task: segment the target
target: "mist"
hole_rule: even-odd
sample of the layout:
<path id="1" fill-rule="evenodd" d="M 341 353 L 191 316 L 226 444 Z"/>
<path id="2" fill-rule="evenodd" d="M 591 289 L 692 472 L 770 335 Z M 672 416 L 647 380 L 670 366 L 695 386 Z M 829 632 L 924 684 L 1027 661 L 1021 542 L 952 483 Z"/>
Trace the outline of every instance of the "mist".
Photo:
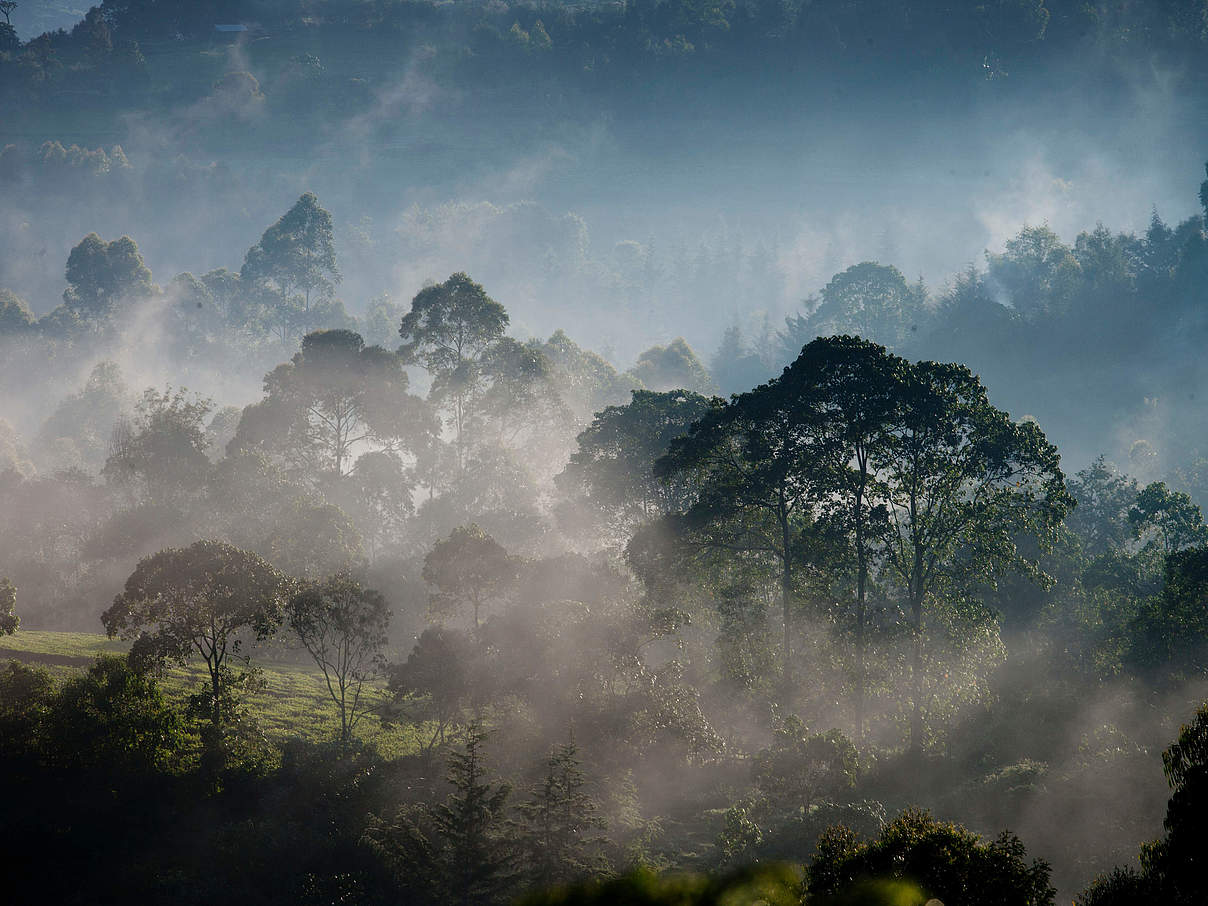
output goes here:
<path id="1" fill-rule="evenodd" d="M 1208 525 L 1203 299 L 1208 298 L 1208 116 L 1202 12 L 1192 4 L 999 3 L 964 10 L 929 2 L 530 4 L 241 0 L 187 4 L 106 1 L 99 7 L 7 2 L 0 34 L 0 756 L 15 790 L 0 842 L 20 863 L 14 901 L 106 899 L 457 904 L 606 901 L 615 882 L 659 903 L 679 884 L 738 884 L 732 902 L 769 902 L 771 886 L 798 903 L 1199 903 L 1206 892 L 1189 856 L 1202 825 Z M 46 881 L 52 846 L 67 866 Z"/>

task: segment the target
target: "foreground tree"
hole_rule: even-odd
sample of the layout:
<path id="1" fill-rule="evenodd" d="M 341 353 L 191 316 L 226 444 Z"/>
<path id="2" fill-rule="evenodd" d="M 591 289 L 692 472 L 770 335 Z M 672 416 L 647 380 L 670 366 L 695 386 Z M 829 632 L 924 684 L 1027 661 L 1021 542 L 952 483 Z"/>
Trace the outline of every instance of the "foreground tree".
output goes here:
<path id="1" fill-rule="evenodd" d="M 829 829 L 818 841 L 818 850 L 807 871 L 805 904 L 907 903 L 920 906 L 934 898 L 949 906 L 1052 906 L 1056 890 L 1049 884 L 1050 868 L 1043 860 L 1026 861 L 1026 850 L 1019 839 L 1006 831 L 989 843 L 958 825 L 939 822 L 924 811 L 907 811 L 885 827 L 877 839 L 861 843 L 854 833 L 842 827 Z M 899 898 L 885 896 L 896 885 L 919 885 L 915 890 L 902 886 Z"/>
<path id="2" fill-rule="evenodd" d="M 469 727 L 464 749 L 451 753 L 447 781 L 455 788 L 443 804 L 401 809 L 392 820 L 372 820 L 365 838 L 392 869 L 407 894 L 408 903 L 460 903 L 469 906 L 489 906 L 506 902 L 513 890 L 516 874 L 512 854 L 504 835 L 510 787 L 491 780 L 481 750 L 487 736 L 476 722 Z"/>
<path id="3" fill-rule="evenodd" d="M 290 626 L 323 674 L 329 695 L 337 708 L 340 720 L 340 742 L 347 747 L 358 722 L 363 718 L 367 709 L 363 697 L 366 683 L 382 672 L 382 652 L 387 640 L 390 610 L 383 596 L 377 591 L 364 588 L 347 573 L 332 575 L 321 582 L 309 583 L 291 597 L 286 608 Z"/>
<path id="4" fill-rule="evenodd" d="M 575 744 L 571 742 L 555 748 L 546 763 L 546 771 L 542 781 L 531 790 L 529 800 L 518 807 L 524 823 L 521 839 L 534 885 L 541 887 L 562 884 L 599 874 L 605 864 L 598 851 L 601 840 L 592 836 L 592 832 L 604 827 L 606 822 L 598 816 L 598 805 L 586 791 L 586 777 L 582 769 Z"/>
<path id="5" fill-rule="evenodd" d="M 156 666 L 169 662 L 184 664 L 194 652 L 205 662 L 209 679 L 207 692 L 194 703 L 211 724 L 211 744 L 218 744 L 224 727 L 236 714 L 238 692 L 248 679 L 248 657 L 242 653 L 247 639 L 264 640 L 272 634 L 282 620 L 287 581 L 262 558 L 219 541 L 200 541 L 183 549 L 168 549 L 141 560 L 112 604 L 101 617 L 109 636 L 133 640 L 131 655 L 133 664 Z M 236 672 L 231 663 L 242 663 L 243 669 Z"/>

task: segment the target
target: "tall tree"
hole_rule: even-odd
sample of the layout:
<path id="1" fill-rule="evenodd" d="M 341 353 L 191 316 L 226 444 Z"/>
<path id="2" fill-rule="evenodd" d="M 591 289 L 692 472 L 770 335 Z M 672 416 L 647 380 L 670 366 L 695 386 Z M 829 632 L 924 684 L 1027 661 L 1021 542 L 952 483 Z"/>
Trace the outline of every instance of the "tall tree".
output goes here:
<path id="1" fill-rule="evenodd" d="M 1024 534 L 1044 540 L 1072 505 L 1059 464 L 1059 453 L 1033 421 L 1012 422 L 1006 413 L 991 406 L 979 379 L 963 366 L 922 361 L 910 369 L 901 388 L 881 477 L 889 516 L 886 539 L 887 565 L 902 584 L 913 642 L 911 661 L 911 745 L 917 752 L 923 744 L 922 660 L 925 607 L 938 596 L 994 580 L 1010 564 L 1039 577 L 1043 577 L 1035 557 L 1027 558 L 1017 543 Z"/>
<path id="2" fill-rule="evenodd" d="M 294 331 L 312 326 L 315 313 L 312 309 L 317 303 L 330 301 L 341 278 L 336 259 L 332 218 L 329 212 L 320 206 L 315 194 L 307 192 L 275 223 L 266 230 L 259 241 L 247 251 L 240 273 L 240 282 L 260 292 L 268 303 L 269 320 L 283 339 Z"/>
<path id="3" fill-rule="evenodd" d="M 322 672 L 330 698 L 336 705 L 340 721 L 340 742 L 347 747 L 358 722 L 365 716 L 366 708 L 363 698 L 366 683 L 382 672 L 382 651 L 387 641 L 387 631 L 391 614 L 384 597 L 377 591 L 365 588 L 348 573 L 332 575 L 323 581 L 308 583 L 291 597 L 286 608 L 289 625 Z"/>
<path id="4" fill-rule="evenodd" d="M 829 493 L 820 497 L 819 510 L 842 528 L 856 567 L 855 636 L 856 654 L 856 733 L 863 738 L 865 697 L 865 660 L 867 641 L 867 592 L 870 570 L 886 518 L 878 475 L 888 446 L 887 430 L 899 401 L 898 392 L 910 364 L 876 344 L 855 336 L 820 338 L 806 345 L 781 381 L 808 384 L 812 387 L 813 428 L 802 438 Z"/>
<path id="5" fill-rule="evenodd" d="M 475 524 L 456 528 L 449 537 L 437 543 L 424 559 L 423 579 L 436 589 L 430 597 L 430 611 L 437 616 L 451 615 L 468 605 L 472 611 L 475 633 L 481 632 L 481 612 L 484 607 L 503 599 L 517 579 L 517 565 L 505 549 Z"/>
<path id="6" fill-rule="evenodd" d="M 1135 502 L 1129 509 L 1127 516 L 1134 538 L 1147 537 L 1167 555 L 1208 541 L 1208 528 L 1204 525 L 1201 511 L 1188 494 L 1169 489 L 1164 482 L 1156 482 L 1146 486 L 1137 494 Z"/>
<path id="7" fill-rule="evenodd" d="M 655 473 L 668 481 L 685 477 L 695 484 L 696 499 L 686 511 L 686 523 L 705 546 L 758 554 L 772 558 L 778 575 L 783 625 L 783 678 L 787 696 L 792 688 L 795 568 L 800 564 L 806 538 L 810 537 L 814 511 L 825 487 L 811 448 L 814 413 L 812 389 L 805 375 L 786 371 L 782 377 L 722 404 L 720 400 L 683 436 L 673 441 L 669 452 L 656 463 Z"/>
<path id="8" fill-rule="evenodd" d="M 450 425 L 453 431 L 458 473 L 465 467 L 468 420 L 473 416 L 473 404 L 484 385 L 483 367 L 489 352 L 503 336 L 509 322 L 507 311 L 465 273 L 456 273 L 442 283 L 424 288 L 413 299 L 411 308 L 401 321 L 399 332 L 403 342 L 398 352 L 406 364 L 420 364 L 432 377 L 431 400 L 449 413 Z"/>
<path id="9" fill-rule="evenodd" d="M 709 408 L 709 399 L 689 391 L 675 390 L 661 393 L 647 390 L 634 390 L 629 404 L 608 407 L 596 414 L 591 423 L 577 438 L 577 447 L 565 469 L 554 480 L 564 493 L 602 515 L 613 538 L 623 543 L 638 525 L 654 517 L 687 508 L 692 498 L 692 483 L 683 478 L 660 480 L 654 476 L 654 463 L 667 452 L 672 441 L 685 433 Z"/>
<path id="10" fill-rule="evenodd" d="M 205 419 L 212 409 L 212 400 L 188 394 L 187 390 L 168 387 L 162 392 L 149 387 L 137 405 L 134 423 L 119 421 L 112 431 L 109 454 L 102 471 L 107 480 L 119 485 L 133 485 L 151 501 L 166 502 L 182 493 L 200 487 L 211 469 L 206 452 L 209 443 L 205 430 Z"/>

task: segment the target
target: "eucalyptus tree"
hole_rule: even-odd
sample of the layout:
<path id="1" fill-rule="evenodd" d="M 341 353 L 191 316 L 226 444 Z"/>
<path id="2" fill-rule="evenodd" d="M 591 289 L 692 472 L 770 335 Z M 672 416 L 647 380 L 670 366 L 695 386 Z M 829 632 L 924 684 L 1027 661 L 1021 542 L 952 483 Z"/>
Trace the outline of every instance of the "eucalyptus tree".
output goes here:
<path id="1" fill-rule="evenodd" d="M 403 342 L 398 351 L 405 364 L 419 364 L 433 378 L 429 400 L 448 412 L 453 433 L 458 472 L 465 467 L 467 424 L 473 413 L 473 402 L 484 386 L 483 368 L 489 352 L 503 337 L 510 320 L 504 306 L 488 296 L 484 288 L 464 273 L 456 273 L 442 283 L 424 288 L 414 298 L 410 309 L 401 322 L 399 332 Z"/>
<path id="2" fill-rule="evenodd" d="M 239 276 L 241 284 L 260 295 L 266 306 L 267 319 L 283 340 L 300 327 L 304 329 L 313 321 L 315 304 L 330 300 L 341 277 L 336 259 L 333 225 L 330 213 L 320 206 L 315 194 L 307 192 L 275 223 L 266 229 L 260 240 L 247 251 Z"/>

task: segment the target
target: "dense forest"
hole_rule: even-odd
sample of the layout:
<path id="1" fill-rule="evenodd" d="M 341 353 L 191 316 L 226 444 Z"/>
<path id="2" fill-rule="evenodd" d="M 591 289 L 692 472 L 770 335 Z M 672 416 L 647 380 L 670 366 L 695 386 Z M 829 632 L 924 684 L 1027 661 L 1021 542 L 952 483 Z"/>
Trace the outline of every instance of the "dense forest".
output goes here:
<path id="1" fill-rule="evenodd" d="M 1208 381 L 1208 3 L 1001 0 L 980 4 L 872 0 L 532 3 L 401 0 L 107 0 L 93 9 L 0 0 L 0 678 L 1 837 L 6 902 L 346 904 L 757 904 L 905 906 L 1203 904 L 1208 781 Z"/>

